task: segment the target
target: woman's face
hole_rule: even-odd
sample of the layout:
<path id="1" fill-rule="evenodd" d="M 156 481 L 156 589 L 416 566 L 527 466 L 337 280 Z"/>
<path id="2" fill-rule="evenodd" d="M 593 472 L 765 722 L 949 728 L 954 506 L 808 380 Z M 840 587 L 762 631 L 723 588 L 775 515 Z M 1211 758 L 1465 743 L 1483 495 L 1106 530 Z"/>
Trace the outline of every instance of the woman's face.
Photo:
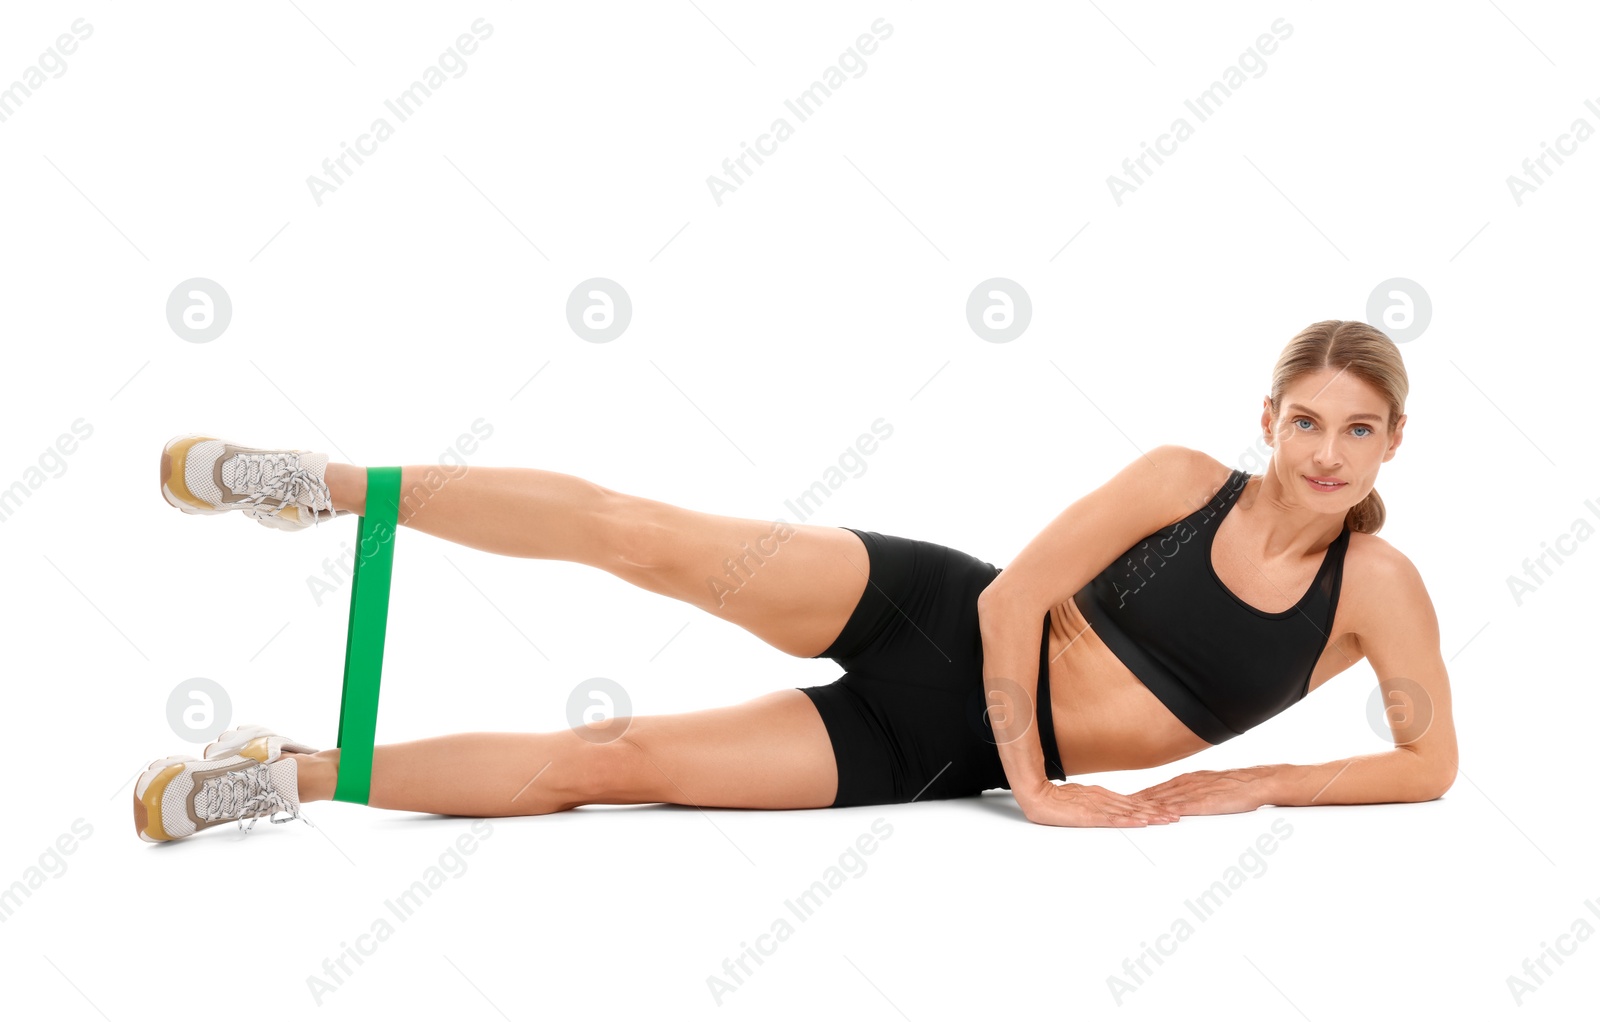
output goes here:
<path id="1" fill-rule="evenodd" d="M 1297 496 L 1298 502 L 1310 508 L 1332 512 L 1353 507 L 1373 489 L 1379 466 L 1392 457 L 1400 442 L 1405 419 L 1402 415 L 1392 434 L 1387 428 L 1389 405 L 1380 392 L 1345 370 L 1326 369 L 1303 375 L 1285 390 L 1275 422 L 1269 406 L 1263 410 L 1262 426 L 1272 436 L 1276 469 L 1283 492 Z"/>

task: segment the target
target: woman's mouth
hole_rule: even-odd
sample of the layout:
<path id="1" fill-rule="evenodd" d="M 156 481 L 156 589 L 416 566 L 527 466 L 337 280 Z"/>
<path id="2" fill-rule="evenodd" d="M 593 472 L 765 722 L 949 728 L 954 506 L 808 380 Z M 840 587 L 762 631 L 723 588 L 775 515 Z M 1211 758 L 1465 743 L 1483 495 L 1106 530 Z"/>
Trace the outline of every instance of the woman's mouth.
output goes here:
<path id="1" fill-rule="evenodd" d="M 1332 492 L 1347 484 L 1343 481 L 1328 477 L 1302 476 L 1314 490 L 1321 492 Z"/>

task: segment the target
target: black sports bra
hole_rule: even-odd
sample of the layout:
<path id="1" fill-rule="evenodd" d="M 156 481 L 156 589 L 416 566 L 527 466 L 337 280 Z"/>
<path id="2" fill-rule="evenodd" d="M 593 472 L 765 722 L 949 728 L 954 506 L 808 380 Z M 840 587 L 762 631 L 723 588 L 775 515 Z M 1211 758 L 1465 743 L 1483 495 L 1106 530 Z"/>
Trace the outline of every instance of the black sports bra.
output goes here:
<path id="1" fill-rule="evenodd" d="M 1329 546 L 1310 588 L 1294 606 L 1282 612 L 1263 612 L 1240 599 L 1219 580 L 1211 561 L 1212 542 L 1220 523 L 1252 476 L 1235 469 L 1222 489 L 1200 510 L 1137 543 L 1093 578 L 1075 595 L 1075 602 L 1094 631 L 1139 680 L 1196 735 L 1214 745 L 1242 733 L 1288 708 L 1306 695 L 1312 673 L 1326 645 L 1337 605 L 1350 530 L 1347 525 Z"/>

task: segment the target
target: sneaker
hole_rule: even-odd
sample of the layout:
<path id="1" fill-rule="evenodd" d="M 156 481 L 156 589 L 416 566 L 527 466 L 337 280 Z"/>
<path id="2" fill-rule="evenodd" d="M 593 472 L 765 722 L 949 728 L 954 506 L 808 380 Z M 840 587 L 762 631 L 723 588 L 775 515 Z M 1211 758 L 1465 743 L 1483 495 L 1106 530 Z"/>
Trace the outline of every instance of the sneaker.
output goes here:
<path id="1" fill-rule="evenodd" d="M 153 761 L 136 782 L 134 796 L 134 818 L 139 838 L 158 843 L 186 837 L 224 822 L 235 821 L 247 833 L 262 816 L 274 824 L 302 818 L 300 814 L 296 760 L 281 758 L 269 763 L 241 755 L 201 761 L 184 755 Z"/>
<path id="2" fill-rule="evenodd" d="M 301 754 L 314 754 L 320 750 L 277 734 L 267 727 L 260 725 L 244 725 L 222 733 L 217 740 L 207 745 L 201 755 L 204 760 L 214 760 L 236 755 L 242 755 L 265 764 L 276 762 L 284 753 Z"/>
<path id="3" fill-rule="evenodd" d="M 329 459 L 328 454 L 296 450 L 269 450 L 244 447 L 212 437 L 191 434 L 174 437 L 164 446 L 160 466 L 162 495 L 168 503 L 189 514 L 216 514 L 238 509 L 264 525 L 294 531 L 349 512 L 335 512 L 324 476 Z"/>

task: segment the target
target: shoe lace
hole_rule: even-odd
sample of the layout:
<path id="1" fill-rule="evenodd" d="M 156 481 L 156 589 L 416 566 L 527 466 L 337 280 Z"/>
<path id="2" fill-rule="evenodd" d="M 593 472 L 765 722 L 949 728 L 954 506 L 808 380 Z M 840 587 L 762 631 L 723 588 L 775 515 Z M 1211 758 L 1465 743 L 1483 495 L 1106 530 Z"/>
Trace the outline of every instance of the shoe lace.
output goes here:
<path id="1" fill-rule="evenodd" d="M 256 764 L 225 773 L 207 780 L 196 795 L 195 804 L 197 815 L 205 822 L 229 819 L 237 820 L 241 831 L 250 832 L 259 818 L 266 817 L 270 823 L 281 823 L 296 819 L 314 826 L 301 815 L 298 804 L 289 801 L 272 786 L 269 765 Z M 279 818 L 278 813 L 289 814 Z"/>
<path id="2" fill-rule="evenodd" d="M 324 516 L 319 512 L 332 511 L 331 494 L 324 480 L 314 471 L 301 465 L 297 454 L 288 452 L 238 453 L 238 474 L 234 484 L 239 489 L 249 488 L 249 501 L 258 508 L 269 497 L 285 505 L 291 503 L 302 504 L 312 511 L 313 525 L 319 524 Z M 281 507 L 264 513 L 279 514 Z"/>

